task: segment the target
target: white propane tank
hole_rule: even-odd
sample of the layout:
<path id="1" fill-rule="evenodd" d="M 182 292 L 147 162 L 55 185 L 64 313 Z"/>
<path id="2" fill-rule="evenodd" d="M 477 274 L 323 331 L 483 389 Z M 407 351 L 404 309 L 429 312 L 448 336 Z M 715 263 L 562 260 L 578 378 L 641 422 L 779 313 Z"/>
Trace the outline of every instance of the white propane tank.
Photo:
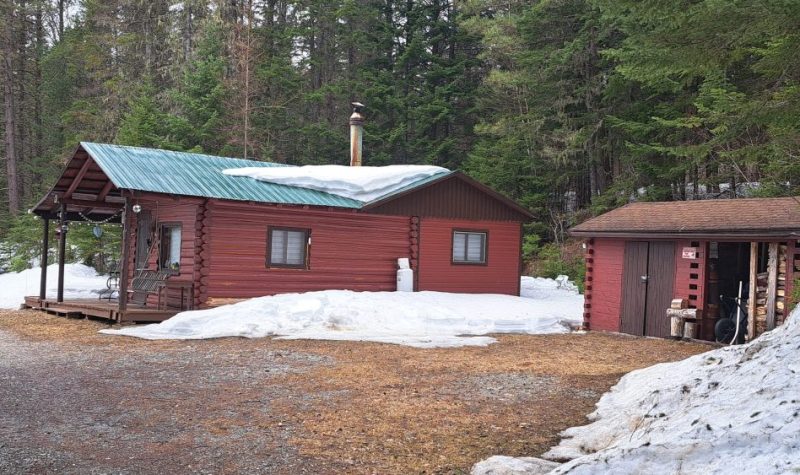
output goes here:
<path id="1" fill-rule="evenodd" d="M 413 282 L 414 276 L 413 271 L 410 267 L 409 258 L 398 258 L 397 283 L 397 291 L 404 292 L 413 292 L 414 283 Z"/>

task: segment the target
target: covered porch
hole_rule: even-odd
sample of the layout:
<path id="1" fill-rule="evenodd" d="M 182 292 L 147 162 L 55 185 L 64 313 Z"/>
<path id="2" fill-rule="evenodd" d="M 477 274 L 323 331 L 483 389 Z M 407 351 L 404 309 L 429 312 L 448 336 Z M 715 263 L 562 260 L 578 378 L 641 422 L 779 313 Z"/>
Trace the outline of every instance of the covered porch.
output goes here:
<path id="1" fill-rule="evenodd" d="M 25 296 L 24 307 L 63 316 L 100 318 L 118 322 L 153 322 L 162 321 L 181 311 L 193 308 L 193 290 L 190 282 L 171 282 L 165 273 L 135 269 L 133 248 L 136 237 L 136 215 L 142 208 L 131 201 L 134 193 L 113 180 L 93 157 L 81 146 L 75 152 L 56 183 L 30 212 L 42 219 L 41 271 L 39 295 Z M 95 225 L 114 224 L 122 227 L 121 242 L 117 272 L 119 276 L 118 283 L 113 290 L 110 285 L 106 295 L 95 298 L 65 298 L 65 267 L 71 223 L 81 222 Z M 50 250 L 51 227 L 55 227 L 55 236 L 57 240 L 57 289 L 54 295 L 47 293 L 47 269 Z"/>

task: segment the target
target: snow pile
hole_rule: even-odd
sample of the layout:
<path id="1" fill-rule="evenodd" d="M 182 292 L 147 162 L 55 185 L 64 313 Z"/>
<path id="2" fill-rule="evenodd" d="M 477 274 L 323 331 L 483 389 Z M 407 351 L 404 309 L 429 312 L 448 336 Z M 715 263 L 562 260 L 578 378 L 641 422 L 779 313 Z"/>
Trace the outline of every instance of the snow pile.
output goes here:
<path id="1" fill-rule="evenodd" d="M 565 275 L 559 275 L 554 279 L 525 276 L 521 277 L 521 297 L 541 299 L 551 299 L 555 297 L 563 297 L 568 299 L 570 295 L 578 293 L 578 287 Z M 555 292 L 559 290 L 562 292 Z"/>
<path id="2" fill-rule="evenodd" d="M 532 457 L 523 457 L 493 456 L 474 465 L 471 471 L 471 475 L 543 475 L 548 473 L 560 464 L 554 462 Z"/>
<path id="3" fill-rule="evenodd" d="M 589 417 L 594 423 L 564 431 L 561 443 L 545 454 L 548 459 L 573 459 L 554 469 L 553 474 L 635 473 L 772 474 L 800 472 L 800 323 L 800 307 L 797 307 L 784 325 L 745 345 L 721 348 L 677 362 L 661 364 L 629 373 L 598 402 L 597 408 Z M 518 466 L 516 459 L 508 459 L 500 463 L 508 468 Z"/>
<path id="4" fill-rule="evenodd" d="M 395 165 L 379 167 L 354 167 L 335 165 L 310 165 L 297 167 L 248 167 L 222 170 L 224 174 L 232 176 L 248 177 L 267 182 L 316 190 L 364 202 L 370 202 L 422 179 L 436 174 L 448 172 L 445 168 L 434 166 L 408 165 Z"/>
<path id="5" fill-rule="evenodd" d="M 581 324 L 583 297 L 573 292 L 557 289 L 551 281 L 542 280 L 550 287 L 537 290 L 539 299 L 490 294 L 457 294 L 437 292 L 359 292 L 335 290 L 267 296 L 206 310 L 183 312 L 159 324 L 102 331 L 108 334 L 133 336 L 148 339 L 199 339 L 223 337 L 243 337 L 252 338 L 272 336 L 288 339 L 352 340 L 400 344 L 423 348 L 473 345 L 484 346 L 497 341 L 486 334 L 511 332 L 534 334 L 569 332 L 571 326 Z"/>
<path id="6" fill-rule="evenodd" d="M 9 309 L 18 309 L 23 302 L 25 296 L 39 295 L 40 281 L 40 268 L 36 267 L 19 272 L 0 274 L 0 308 Z M 99 292 L 105 288 L 108 276 L 98 275 L 95 269 L 82 264 L 66 264 L 64 280 L 64 298 L 97 298 Z M 47 297 L 56 298 L 57 288 L 58 264 L 52 264 L 47 267 Z"/>
<path id="7" fill-rule="evenodd" d="M 800 307 L 792 313 L 785 325 L 745 345 L 718 349 L 677 362 L 662 364 L 629 373 L 598 402 L 596 411 L 589 416 L 593 424 L 569 429 L 562 434 L 565 440 L 545 454 L 546 458 L 573 459 L 553 473 L 595 473 L 602 472 L 625 473 L 784 473 L 800 471 Z"/>

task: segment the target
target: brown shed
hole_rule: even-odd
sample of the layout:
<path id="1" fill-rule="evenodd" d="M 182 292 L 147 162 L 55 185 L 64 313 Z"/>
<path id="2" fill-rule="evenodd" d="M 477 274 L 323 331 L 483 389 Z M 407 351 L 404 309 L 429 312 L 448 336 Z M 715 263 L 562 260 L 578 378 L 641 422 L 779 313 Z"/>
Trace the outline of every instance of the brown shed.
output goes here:
<path id="1" fill-rule="evenodd" d="M 570 235 L 585 238 L 586 260 L 585 326 L 591 329 L 663 337 L 671 335 L 667 311 L 673 299 L 684 299 L 690 309 L 696 309 L 699 337 L 709 340 L 717 339 L 726 319 L 736 322 L 737 306 L 742 316 L 739 322 L 747 325 L 745 335 L 749 339 L 782 323 L 795 303 L 792 299 L 795 275 L 800 268 L 800 201 L 793 197 L 669 202 L 639 202 L 626 205 L 571 228 Z M 741 304 L 735 303 L 741 286 Z"/>

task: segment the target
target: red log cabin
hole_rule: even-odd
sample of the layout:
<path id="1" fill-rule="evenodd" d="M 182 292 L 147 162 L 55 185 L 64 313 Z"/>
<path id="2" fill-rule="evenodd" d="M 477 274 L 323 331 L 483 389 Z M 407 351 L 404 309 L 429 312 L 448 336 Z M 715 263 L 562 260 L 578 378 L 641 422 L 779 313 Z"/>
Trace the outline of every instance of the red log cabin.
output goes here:
<path id="1" fill-rule="evenodd" d="M 285 165 L 190 153 L 81 142 L 55 185 L 32 210 L 44 222 L 43 263 L 46 259 L 49 222 L 56 219 L 60 229 L 67 230 L 69 220 L 118 222 L 124 227 L 118 302 L 65 301 L 63 295 L 63 261 L 68 232 L 60 232 L 60 267 L 59 292 L 54 300 L 45 295 L 45 265 L 40 296 L 26 298 L 26 306 L 63 314 L 73 313 L 122 321 L 161 321 L 182 309 L 201 308 L 264 295 L 332 289 L 367 291 L 395 291 L 398 258 L 408 258 L 414 273 L 414 289 L 453 292 L 519 294 L 522 223 L 531 219 L 531 213 L 511 200 L 459 172 L 444 171 L 422 179 L 367 203 L 320 191 L 225 175 L 221 170 L 245 167 L 272 167 Z"/>
<path id="2" fill-rule="evenodd" d="M 585 255 L 586 267 L 584 327 L 593 330 L 620 332 L 647 336 L 666 337 L 672 334 L 667 312 L 673 299 L 683 299 L 695 313 L 700 338 L 712 341 L 719 338 L 720 320 L 738 318 L 744 330 L 743 335 L 749 340 L 782 323 L 795 303 L 792 297 L 796 278 L 800 275 L 800 207 L 798 197 L 778 198 L 727 199 L 673 202 L 637 202 L 619 208 L 573 227 L 569 234 L 585 239 Z M 740 303 L 734 302 L 741 295 Z"/>

